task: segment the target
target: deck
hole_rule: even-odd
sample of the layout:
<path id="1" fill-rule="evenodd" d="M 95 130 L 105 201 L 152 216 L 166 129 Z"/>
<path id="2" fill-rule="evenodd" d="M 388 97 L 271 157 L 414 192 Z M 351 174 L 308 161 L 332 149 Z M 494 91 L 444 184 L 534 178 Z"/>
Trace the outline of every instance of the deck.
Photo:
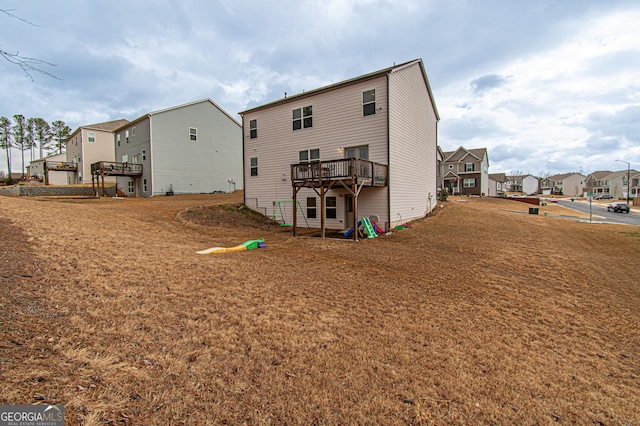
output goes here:
<path id="1" fill-rule="evenodd" d="M 142 164 L 115 162 L 109 162 L 104 161 L 91 164 L 91 171 L 92 175 L 115 176 L 129 176 L 138 177 L 142 175 L 142 171 L 143 169 Z"/>
<path id="2" fill-rule="evenodd" d="M 336 160 L 322 161 L 295 164 L 291 165 L 291 179 L 293 186 L 330 187 L 339 182 L 345 185 L 352 185 L 374 187 L 382 187 L 387 186 L 388 176 L 388 166 L 366 160 L 350 158 Z"/>

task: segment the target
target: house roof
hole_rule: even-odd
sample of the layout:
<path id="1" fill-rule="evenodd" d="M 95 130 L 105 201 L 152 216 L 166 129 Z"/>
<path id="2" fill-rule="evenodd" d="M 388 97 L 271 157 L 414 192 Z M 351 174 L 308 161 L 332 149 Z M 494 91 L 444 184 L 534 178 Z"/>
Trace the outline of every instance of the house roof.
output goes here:
<path id="1" fill-rule="evenodd" d="M 95 130 L 99 130 L 113 132 L 117 128 L 122 126 L 129 122 L 125 119 L 118 119 L 120 120 L 115 120 L 107 122 L 99 123 L 88 125 L 78 127 L 67 139 L 67 141 L 73 137 L 82 129 Z"/>
<path id="2" fill-rule="evenodd" d="M 596 171 L 587 176 L 589 177 L 587 178 L 593 178 L 597 180 L 599 180 L 611 174 L 613 172 L 609 171 Z"/>
<path id="3" fill-rule="evenodd" d="M 483 148 L 467 149 L 461 146 L 455 151 L 444 152 L 444 162 L 458 161 L 462 161 L 467 155 L 471 155 L 477 159 L 478 161 L 482 161 L 483 159 L 488 157 L 487 149 Z M 458 152 L 462 154 L 459 159 L 455 160 L 453 159 Z"/>
<path id="4" fill-rule="evenodd" d="M 386 68 L 366 74 L 312 90 L 285 97 L 238 113 L 241 115 L 255 111 L 290 102 L 337 89 L 364 81 L 376 78 L 393 73 L 412 65 L 419 63 L 422 73 L 437 120 L 439 121 L 440 117 L 438 111 L 422 59 L 416 59 L 404 63 Z"/>
<path id="5" fill-rule="evenodd" d="M 240 126 L 240 123 L 212 100 L 209 98 L 199 100 L 163 109 L 148 113 L 141 116 L 130 122 L 124 124 L 113 130 L 115 132 L 119 131 L 127 127 L 129 127 L 150 117 L 154 115 L 186 107 L 205 102 L 209 102 L 223 113 L 239 126 Z"/>
<path id="6" fill-rule="evenodd" d="M 579 173 L 566 173 L 562 174 L 558 174 L 550 176 L 549 176 L 545 179 L 552 181 L 559 182 L 557 181 L 562 181 L 568 177 L 574 175 L 578 175 L 583 176 Z"/>
<path id="7" fill-rule="evenodd" d="M 506 177 L 510 180 L 522 180 L 530 176 L 534 178 L 536 178 L 535 177 L 529 174 L 524 174 L 526 175 L 512 176 L 508 176 Z"/>
<path id="8" fill-rule="evenodd" d="M 507 177 L 505 173 L 497 173 L 495 174 L 489 174 L 489 179 L 493 180 L 497 182 L 505 182 L 507 181 Z"/>

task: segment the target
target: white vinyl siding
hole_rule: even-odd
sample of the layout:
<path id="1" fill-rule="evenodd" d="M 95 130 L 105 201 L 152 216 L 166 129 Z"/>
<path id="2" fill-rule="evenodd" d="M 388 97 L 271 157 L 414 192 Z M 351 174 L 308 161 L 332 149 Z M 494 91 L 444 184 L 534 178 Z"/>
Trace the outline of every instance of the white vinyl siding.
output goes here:
<path id="1" fill-rule="evenodd" d="M 387 83 L 385 75 L 374 79 L 282 103 L 265 109 L 246 112 L 243 118 L 245 151 L 244 159 L 245 181 L 245 201 L 248 206 L 270 216 L 273 210 L 273 201 L 292 199 L 291 170 L 289 165 L 299 163 L 299 151 L 319 149 L 321 162 L 345 158 L 345 147 L 369 145 L 369 161 L 387 164 L 387 115 L 386 111 Z M 359 197 L 359 212 L 363 215 L 377 214 L 383 223 L 388 222 L 387 188 L 364 188 Z M 343 189 L 331 189 L 326 196 L 336 196 L 336 219 L 327 219 L 327 229 L 343 229 L 345 221 L 345 201 L 347 192 Z M 292 130 L 292 110 L 312 105 L 313 127 Z M 379 111 L 374 115 L 363 117 L 363 91 L 376 89 L 376 105 Z M 258 156 L 260 160 L 259 179 L 252 178 L 250 182 L 250 158 Z M 317 196 L 312 189 L 302 188 L 297 195 L 304 213 L 306 198 Z M 259 138 L 250 138 L 250 123 L 254 119 L 260 123 Z M 317 219 L 307 219 L 311 227 L 320 227 L 320 207 L 318 198 Z M 303 216 L 299 212 L 298 223 L 306 226 Z M 289 212 L 288 223 L 293 219 Z"/>
<path id="2" fill-rule="evenodd" d="M 436 206 L 436 199 L 437 184 L 436 180 L 437 132 L 437 118 L 431 102 L 420 64 L 418 63 L 396 70 L 390 74 L 390 138 L 389 191 L 391 195 L 391 221 L 394 226 L 400 222 L 422 217 Z"/>

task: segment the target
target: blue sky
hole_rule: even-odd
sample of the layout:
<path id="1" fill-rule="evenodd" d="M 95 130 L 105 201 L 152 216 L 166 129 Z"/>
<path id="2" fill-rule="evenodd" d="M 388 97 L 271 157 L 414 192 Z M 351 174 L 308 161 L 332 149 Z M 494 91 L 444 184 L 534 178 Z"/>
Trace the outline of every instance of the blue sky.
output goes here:
<path id="1" fill-rule="evenodd" d="M 439 143 L 446 152 L 462 145 L 467 148 L 488 147 L 491 172 L 544 174 L 565 172 L 626 169 L 623 159 L 640 170 L 640 24 L 640 2 L 625 0 L 594 1 L 580 0 L 521 2 L 505 0 L 404 0 L 285 0 L 269 2 L 249 0 L 136 1 L 105 0 L 52 2 L 48 0 L 0 0 L 0 7 L 35 25 L 0 14 L 0 49 L 51 62 L 58 66 L 44 68 L 60 79 L 33 73 L 34 82 L 15 66 L 0 59 L 0 115 L 11 118 L 15 113 L 52 121 L 62 119 L 71 127 L 124 118 L 133 120 L 142 114 L 209 97 L 231 114 L 305 90 L 309 90 L 417 58 L 424 61 L 440 114 Z M 19 171 L 19 155 L 13 154 L 13 169 Z M 0 170 L 7 165 L 0 153 Z"/>

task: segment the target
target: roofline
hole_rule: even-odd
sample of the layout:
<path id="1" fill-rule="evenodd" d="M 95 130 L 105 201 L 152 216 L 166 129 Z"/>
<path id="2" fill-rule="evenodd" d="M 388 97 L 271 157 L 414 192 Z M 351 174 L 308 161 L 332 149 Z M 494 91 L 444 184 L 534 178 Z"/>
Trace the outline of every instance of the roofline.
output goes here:
<path id="1" fill-rule="evenodd" d="M 109 132 L 113 133 L 114 131 L 115 130 L 110 131 L 106 129 L 95 127 L 101 124 L 108 123 L 112 121 L 127 120 L 125 119 L 121 119 L 117 120 L 112 120 L 108 122 L 100 123 L 96 123 L 88 125 L 83 126 L 79 126 L 75 131 L 71 133 L 67 139 L 66 138 L 65 143 L 67 142 L 75 135 L 83 129 L 91 130 L 95 130 Z"/>
<path id="2" fill-rule="evenodd" d="M 210 98 L 203 99 L 163 109 L 147 113 L 128 123 L 118 128 L 113 130 L 113 133 L 120 131 L 124 129 L 140 122 L 147 118 L 151 117 L 154 115 L 197 104 L 205 102 L 209 102 L 223 113 L 229 118 L 236 124 L 241 127 L 240 123 L 226 111 L 217 104 Z"/>
<path id="3" fill-rule="evenodd" d="M 391 74 L 414 64 L 420 64 L 421 69 L 423 76 L 436 117 L 437 121 L 441 120 L 437 109 L 433 95 L 426 73 L 423 63 L 421 59 L 416 59 L 401 64 L 392 66 L 356 77 L 304 92 L 289 96 L 252 108 L 239 112 L 241 116 L 247 113 L 265 109 L 277 105 L 283 104 L 308 97 L 338 89 L 344 87 Z"/>

